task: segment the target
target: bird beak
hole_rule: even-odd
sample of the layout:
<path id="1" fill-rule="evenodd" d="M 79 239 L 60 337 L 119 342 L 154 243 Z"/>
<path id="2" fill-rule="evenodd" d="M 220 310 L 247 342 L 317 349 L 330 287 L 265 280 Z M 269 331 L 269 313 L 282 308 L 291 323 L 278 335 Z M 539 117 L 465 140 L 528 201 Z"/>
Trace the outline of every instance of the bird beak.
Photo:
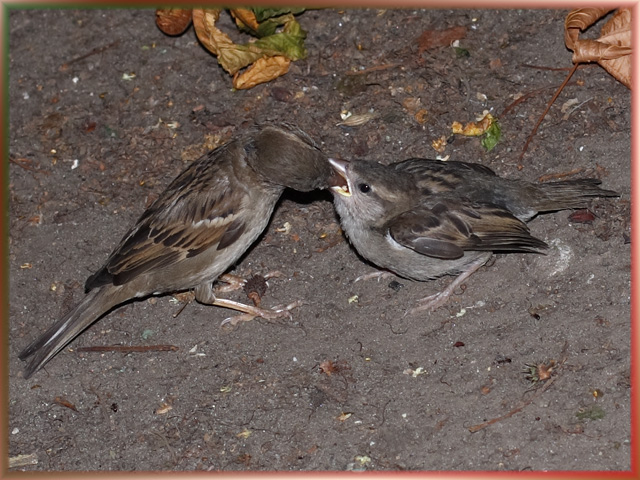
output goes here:
<path id="1" fill-rule="evenodd" d="M 350 197 L 351 195 L 346 174 L 346 169 L 349 162 L 344 160 L 329 158 L 328 160 L 334 172 L 329 181 L 330 188 L 335 192 L 346 197 Z"/>

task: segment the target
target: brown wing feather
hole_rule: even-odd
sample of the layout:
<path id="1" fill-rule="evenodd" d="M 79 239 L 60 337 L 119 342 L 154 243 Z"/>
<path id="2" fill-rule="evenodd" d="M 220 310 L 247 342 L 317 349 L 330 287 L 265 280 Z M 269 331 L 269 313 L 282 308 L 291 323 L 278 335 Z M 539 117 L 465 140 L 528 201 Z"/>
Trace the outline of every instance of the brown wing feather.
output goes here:
<path id="1" fill-rule="evenodd" d="M 398 216 L 389 226 L 389 233 L 397 242 L 422 254 L 437 258 L 454 259 L 462 257 L 465 250 L 488 251 L 508 251 L 531 252 L 548 247 L 544 242 L 530 235 L 528 227 L 505 209 L 492 205 L 468 203 L 450 200 L 443 200 L 433 205 L 421 207 Z"/>
<path id="2" fill-rule="evenodd" d="M 85 285 L 86 291 L 110 283 L 118 285 L 126 283 L 133 278 L 150 270 L 177 263 L 185 258 L 194 256 L 211 248 L 223 248 L 244 231 L 245 226 L 236 216 L 236 210 L 248 201 L 248 193 L 240 188 L 233 189 L 228 175 L 223 169 L 225 164 L 221 155 L 234 153 L 227 150 L 234 147 L 233 143 L 216 150 L 198 160 L 173 181 L 151 207 L 145 211 L 136 224 L 126 235 L 101 269 L 87 280 Z"/>

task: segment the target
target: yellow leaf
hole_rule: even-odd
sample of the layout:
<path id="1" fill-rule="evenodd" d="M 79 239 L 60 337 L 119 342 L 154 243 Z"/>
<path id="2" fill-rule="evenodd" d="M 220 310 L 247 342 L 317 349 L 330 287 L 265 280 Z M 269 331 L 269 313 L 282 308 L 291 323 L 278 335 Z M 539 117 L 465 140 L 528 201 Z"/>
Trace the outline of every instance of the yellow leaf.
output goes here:
<path id="1" fill-rule="evenodd" d="M 288 72 L 290 60 L 283 56 L 274 56 L 269 58 L 263 57 L 258 59 L 257 61 L 241 74 L 235 74 L 233 81 L 233 87 L 237 89 L 249 89 L 259 84 L 268 82 Z"/>
<path id="2" fill-rule="evenodd" d="M 452 127 L 452 133 L 457 134 L 468 136 L 478 136 L 482 135 L 490 128 L 494 121 L 494 117 L 490 114 L 486 114 L 479 122 L 469 122 L 463 127 L 460 122 L 453 122 Z"/>

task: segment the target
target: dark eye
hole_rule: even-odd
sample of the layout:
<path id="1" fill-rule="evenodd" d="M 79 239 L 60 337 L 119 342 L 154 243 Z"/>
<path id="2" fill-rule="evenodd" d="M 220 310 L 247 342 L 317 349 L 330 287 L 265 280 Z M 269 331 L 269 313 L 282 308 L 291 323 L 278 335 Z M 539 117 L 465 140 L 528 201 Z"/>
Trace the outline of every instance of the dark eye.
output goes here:
<path id="1" fill-rule="evenodd" d="M 368 184 L 362 183 L 361 182 L 358 186 L 358 189 L 363 193 L 368 193 L 371 189 L 371 188 Z"/>

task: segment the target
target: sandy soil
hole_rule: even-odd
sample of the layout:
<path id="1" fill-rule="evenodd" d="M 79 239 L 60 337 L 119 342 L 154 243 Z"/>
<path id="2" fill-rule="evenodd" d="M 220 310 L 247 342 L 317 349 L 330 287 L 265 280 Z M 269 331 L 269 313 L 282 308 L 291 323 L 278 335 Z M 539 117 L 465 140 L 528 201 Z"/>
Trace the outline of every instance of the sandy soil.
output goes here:
<path id="1" fill-rule="evenodd" d="M 607 470 L 630 469 L 630 393 L 630 92 L 598 66 L 580 68 L 546 117 L 519 168 L 519 155 L 533 125 L 572 64 L 563 40 L 564 11 L 328 10 L 305 11 L 299 18 L 308 35 L 309 58 L 295 63 L 285 77 L 248 91 L 231 91 L 229 77 L 197 42 L 193 30 L 180 37 L 166 37 L 155 27 L 153 10 L 13 10 L 9 19 L 10 182 L 9 187 L 9 456 L 30 455 L 38 461 L 17 470 Z M 481 162 L 505 176 L 534 180 L 551 173 L 577 172 L 572 177 L 597 176 L 621 198 L 592 201 L 593 223 L 572 223 L 568 211 L 542 216 L 531 223 L 532 233 L 552 245 L 547 255 L 503 255 L 468 279 L 465 290 L 432 314 L 404 316 L 416 300 L 447 286 L 451 278 L 423 283 L 394 279 L 353 282 L 359 276 L 376 270 L 358 257 L 341 234 L 328 192 L 284 196 L 264 237 L 232 271 L 243 276 L 281 270 L 285 276 L 272 280 L 262 302 L 268 306 L 305 299 L 290 322 L 254 321 L 229 330 L 218 327 L 230 312 L 166 296 L 125 305 L 94 325 L 27 382 L 16 354 L 84 295 L 82 285 L 165 185 L 211 144 L 222 141 L 256 121 L 293 121 L 319 141 L 328 153 L 346 158 L 369 158 L 387 163 L 414 156 L 435 157 L 431 141 L 448 134 L 452 121 L 468 122 L 487 108 L 500 119 L 504 138 L 494 150 L 485 153 L 478 139 L 458 138 L 445 149 L 451 159 Z M 419 37 L 425 30 L 467 26 L 462 45 L 470 55 L 458 56 L 450 46 L 419 51 Z M 135 353 L 78 353 L 77 347 L 116 345 L 175 345 L 178 351 Z M 374 111 L 379 116 L 362 126 L 338 127 L 343 109 L 358 114 Z M 556 366 L 547 382 L 532 383 L 522 370 L 554 361 Z M 242 291 L 230 297 L 247 302 Z"/>

